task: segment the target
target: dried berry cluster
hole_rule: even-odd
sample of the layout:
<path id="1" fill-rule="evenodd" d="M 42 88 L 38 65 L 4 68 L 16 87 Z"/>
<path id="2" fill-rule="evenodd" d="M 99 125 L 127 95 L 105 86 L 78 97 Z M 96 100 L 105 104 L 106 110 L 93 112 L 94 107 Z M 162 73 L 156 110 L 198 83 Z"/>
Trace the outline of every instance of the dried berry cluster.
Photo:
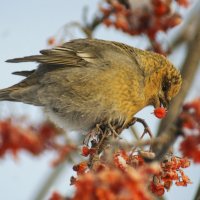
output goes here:
<path id="1" fill-rule="evenodd" d="M 42 153 L 43 151 L 48 150 L 53 150 L 57 152 L 58 153 L 58 157 L 54 160 L 52 161 L 52 165 L 56 165 L 65 160 L 67 155 L 74 151 L 75 151 L 76 147 L 74 145 L 64 144 L 60 144 L 56 142 L 56 138 L 59 134 L 59 130 L 53 125 L 50 123 L 44 123 L 40 126 L 36 127 L 31 127 L 23 128 L 9 120 L 0 121 L 0 158 L 4 156 L 7 152 L 12 152 L 15 157 L 17 156 L 18 151 L 23 150 L 24 150 L 34 155 L 38 155 Z"/>
<path id="2" fill-rule="evenodd" d="M 154 195 L 161 196 L 164 194 L 165 190 L 169 190 L 173 182 L 178 186 L 185 186 L 190 183 L 191 183 L 188 177 L 184 173 L 182 169 L 183 168 L 189 167 L 190 163 L 186 158 L 179 158 L 171 155 L 167 156 L 165 160 L 159 164 L 159 163 L 146 164 L 143 159 L 140 155 L 136 155 L 128 154 L 125 150 L 120 150 L 112 155 L 108 152 L 103 156 L 100 159 L 97 163 L 92 169 L 88 167 L 88 163 L 84 161 L 78 164 L 73 167 L 77 174 L 77 178 L 71 177 L 71 184 L 75 185 L 76 189 L 75 194 L 73 198 L 68 198 L 71 200 L 76 200 L 81 199 L 86 200 L 90 199 L 97 200 L 105 199 L 109 200 L 116 199 L 122 199 L 127 200 L 131 199 L 142 200 L 152 200 Z M 51 198 L 51 200 L 61 200 L 64 198 L 60 195 L 58 199 L 58 194 L 54 193 Z M 88 153 L 91 149 L 88 149 L 84 146 L 82 149 L 82 153 L 85 154 L 86 148 Z"/>
<path id="3" fill-rule="evenodd" d="M 138 35 L 145 34 L 149 38 L 152 43 L 154 50 L 158 52 L 162 52 L 161 45 L 157 42 L 156 37 L 158 32 L 161 31 L 167 32 L 166 31 L 181 23 L 182 19 L 178 12 L 174 12 L 173 8 L 174 4 L 185 7 L 189 5 L 187 0 L 181 0 L 177 1 L 173 0 L 153 0 L 147 1 L 143 0 L 139 1 L 132 0 L 128 1 L 127 0 L 125 5 L 124 1 L 114 0 L 109 0 L 106 5 L 101 7 L 101 11 L 104 15 L 104 19 L 103 23 L 107 26 L 113 26 L 118 29 L 122 30 L 122 31 L 131 35 Z"/>
<path id="4" fill-rule="evenodd" d="M 168 192 L 174 181 L 177 186 L 187 186 L 187 184 L 191 183 L 190 179 L 186 176 L 181 168 L 186 168 L 190 166 L 190 162 L 185 158 L 180 158 L 173 156 L 171 157 L 169 157 L 161 163 L 161 168 L 160 172 L 156 175 L 154 175 L 153 180 L 151 183 L 151 191 L 159 196 L 162 196 L 166 189 Z"/>
<path id="5" fill-rule="evenodd" d="M 69 29 L 75 27 L 79 28 L 87 37 L 91 37 L 93 32 L 99 25 L 103 24 L 108 27 L 112 26 L 132 36 L 137 36 L 146 35 L 149 39 L 151 46 L 150 48 L 155 51 L 164 54 L 170 52 L 169 46 L 166 50 L 163 48 L 160 41 L 158 41 L 157 35 L 160 31 L 165 32 L 174 27 L 178 25 L 182 22 L 182 18 L 180 14 L 179 9 L 174 10 L 174 7 L 187 7 L 189 4 L 189 0 L 139 0 L 105 0 L 107 1 L 102 0 L 102 4 L 99 11 L 102 17 L 98 18 L 93 18 L 91 22 L 85 22 L 85 25 L 82 25 L 76 22 L 71 24 L 66 24 L 56 35 L 49 38 L 47 42 L 49 46 L 54 46 L 62 44 L 65 40 L 70 31 Z"/>
<path id="6" fill-rule="evenodd" d="M 182 155 L 186 156 L 191 159 L 196 163 L 200 163 L 200 98 L 197 99 L 184 105 L 181 114 L 179 115 L 179 119 L 181 122 L 182 127 L 182 131 L 185 137 L 181 144 L 180 145 L 180 151 L 184 154 Z"/>

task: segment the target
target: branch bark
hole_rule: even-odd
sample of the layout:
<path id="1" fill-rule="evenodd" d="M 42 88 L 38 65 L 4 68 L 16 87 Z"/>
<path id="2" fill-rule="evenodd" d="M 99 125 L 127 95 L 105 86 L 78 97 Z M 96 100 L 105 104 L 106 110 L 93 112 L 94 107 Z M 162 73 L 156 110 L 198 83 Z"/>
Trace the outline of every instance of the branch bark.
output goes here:
<path id="1" fill-rule="evenodd" d="M 172 38 L 171 42 L 169 41 L 170 42 L 169 45 L 172 50 L 176 49 L 178 46 L 186 42 L 190 41 L 194 34 L 196 27 L 196 23 L 195 23 L 197 18 L 198 18 L 200 10 L 200 2 L 195 2 L 195 4 L 191 10 L 190 11 L 189 15 L 183 22 L 182 27 L 181 25 L 180 30 L 175 33 L 175 37 L 173 38 Z"/>
<path id="2" fill-rule="evenodd" d="M 185 59 L 181 72 L 183 81 L 182 87 L 179 93 L 176 97 L 172 102 L 169 109 L 168 114 L 165 119 L 161 122 L 158 132 L 159 136 L 162 132 L 164 130 L 167 128 L 168 124 L 171 124 L 176 118 L 184 100 L 188 92 L 192 85 L 195 76 L 198 69 L 200 57 L 199 55 L 200 49 L 200 17 L 197 17 L 194 25 L 196 26 L 196 30 L 192 40 L 190 42 L 189 40 L 188 48 L 188 52 Z"/>
<path id="3" fill-rule="evenodd" d="M 152 148 L 153 150 L 156 155 L 154 160 L 161 160 L 164 155 L 166 154 L 170 146 L 174 143 L 181 132 L 181 130 L 179 130 L 180 124 L 181 122 L 176 119 L 178 115 L 178 113 L 187 94 L 191 86 L 197 70 L 199 65 L 200 58 L 199 54 L 200 50 L 200 17 L 196 19 L 196 24 L 197 24 L 195 33 L 193 39 L 189 42 L 188 47 L 188 52 L 182 70 L 182 74 L 183 82 L 182 87 L 178 95 L 174 101 L 173 102 L 171 106 L 167 116 L 163 122 L 162 122 L 159 130 L 159 134 L 158 138 L 168 134 L 168 138 L 169 139 L 165 140 L 164 144 L 157 145 L 153 145 Z"/>
<path id="4" fill-rule="evenodd" d="M 200 182 L 196 193 L 196 194 L 194 198 L 194 200 L 200 200 Z"/>
<path id="5" fill-rule="evenodd" d="M 45 197 L 47 194 L 50 188 L 54 183 L 62 172 L 63 172 L 65 168 L 66 169 L 67 164 L 70 164 L 66 161 L 55 168 L 46 179 L 44 183 L 44 185 L 43 183 L 39 191 L 39 193 L 38 191 L 34 199 L 35 200 L 40 200 L 45 199 Z"/>

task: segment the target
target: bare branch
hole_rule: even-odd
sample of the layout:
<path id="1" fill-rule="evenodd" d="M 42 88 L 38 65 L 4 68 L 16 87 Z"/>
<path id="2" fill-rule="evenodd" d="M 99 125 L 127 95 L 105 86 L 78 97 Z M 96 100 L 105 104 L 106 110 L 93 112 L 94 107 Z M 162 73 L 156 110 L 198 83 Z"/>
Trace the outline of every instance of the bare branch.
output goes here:
<path id="1" fill-rule="evenodd" d="M 44 183 L 41 187 L 39 191 L 36 195 L 36 198 L 35 196 L 34 200 L 38 200 L 45 199 L 45 197 L 50 188 L 54 183 L 62 172 L 63 172 L 65 168 L 66 170 L 66 166 L 68 163 L 67 161 L 61 164 L 53 170 L 50 174 L 46 179 Z"/>
<path id="2" fill-rule="evenodd" d="M 88 38 L 92 38 L 93 37 L 93 33 L 98 26 L 99 25 L 108 17 L 110 17 L 108 16 L 112 13 L 109 13 L 109 15 L 104 15 L 100 17 L 101 16 L 96 16 L 94 19 L 91 23 L 86 25 L 87 26 L 82 27 L 82 30 Z"/>
<path id="3" fill-rule="evenodd" d="M 188 17 L 184 20 L 182 25 L 181 26 L 179 31 L 177 31 L 177 35 L 176 33 L 174 39 L 173 37 L 169 45 L 172 50 L 173 50 L 180 45 L 185 42 L 186 42 L 190 41 L 193 37 L 195 33 L 196 29 L 196 24 L 197 20 L 196 19 L 198 18 L 200 10 L 200 2 L 196 2 L 196 3 L 193 9 L 190 10 L 190 13 Z"/>
<path id="4" fill-rule="evenodd" d="M 188 47 L 188 52 L 184 63 L 181 71 L 183 82 L 182 87 L 179 93 L 176 97 L 172 102 L 170 108 L 166 117 L 161 123 L 158 131 L 158 135 L 160 135 L 163 130 L 166 129 L 167 125 L 172 123 L 176 118 L 184 100 L 188 92 L 192 85 L 195 76 L 198 69 L 200 57 L 199 58 L 200 46 L 200 17 L 196 19 L 196 30 L 192 40 L 189 42 Z"/>
<path id="5" fill-rule="evenodd" d="M 200 200 L 200 182 L 196 193 L 196 194 L 194 198 L 194 200 Z"/>

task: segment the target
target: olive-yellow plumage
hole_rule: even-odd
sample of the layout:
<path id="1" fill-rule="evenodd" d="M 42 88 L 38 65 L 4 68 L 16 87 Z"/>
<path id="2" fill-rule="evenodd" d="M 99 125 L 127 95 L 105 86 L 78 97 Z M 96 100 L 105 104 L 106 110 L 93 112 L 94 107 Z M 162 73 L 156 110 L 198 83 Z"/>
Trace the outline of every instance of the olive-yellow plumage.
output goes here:
<path id="1" fill-rule="evenodd" d="M 107 125 L 109 123 L 112 125 L 123 128 L 131 121 L 137 112 L 146 106 L 151 105 L 158 107 L 162 104 L 166 107 L 169 102 L 178 92 L 181 86 L 181 77 L 179 72 L 165 57 L 158 54 L 131 47 L 122 43 L 92 39 L 80 39 L 65 43 L 61 46 L 48 50 L 42 50 L 40 55 L 31 56 L 9 60 L 6 62 L 29 62 L 34 61 L 40 63 L 37 69 L 32 71 L 27 71 L 15 72 L 13 73 L 27 77 L 23 81 L 13 86 L 6 89 L 0 90 L 0 100 L 17 101 L 44 107 L 47 113 L 61 123 L 72 129 L 87 131 L 95 127 L 98 123 Z"/>

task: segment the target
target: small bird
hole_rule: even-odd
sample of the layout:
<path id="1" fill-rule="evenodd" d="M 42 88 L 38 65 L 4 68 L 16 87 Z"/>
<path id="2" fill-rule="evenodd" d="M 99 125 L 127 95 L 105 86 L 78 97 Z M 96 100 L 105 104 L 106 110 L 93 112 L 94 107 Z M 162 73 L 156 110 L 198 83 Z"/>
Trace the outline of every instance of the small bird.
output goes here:
<path id="1" fill-rule="evenodd" d="M 156 108 L 162 106 L 167 107 L 170 101 L 178 92 L 181 86 L 182 80 L 179 72 L 164 56 L 148 51 L 141 50 L 118 42 L 93 39 L 76 39 L 51 49 L 40 51 L 41 55 L 36 55 L 12 59 L 5 61 L 10 63 L 27 62 L 35 62 L 39 63 L 37 69 L 30 71 L 17 71 L 12 74 L 27 77 L 19 83 L 5 89 L 0 90 L 0 100 L 20 102 L 37 106 L 42 106 L 53 121 L 62 127 L 66 127 L 70 129 L 83 132 L 92 130 L 97 124 L 101 124 L 105 126 L 109 124 L 115 127 L 121 128 L 126 127 L 133 121 L 135 114 L 146 106 L 151 105 Z"/>

